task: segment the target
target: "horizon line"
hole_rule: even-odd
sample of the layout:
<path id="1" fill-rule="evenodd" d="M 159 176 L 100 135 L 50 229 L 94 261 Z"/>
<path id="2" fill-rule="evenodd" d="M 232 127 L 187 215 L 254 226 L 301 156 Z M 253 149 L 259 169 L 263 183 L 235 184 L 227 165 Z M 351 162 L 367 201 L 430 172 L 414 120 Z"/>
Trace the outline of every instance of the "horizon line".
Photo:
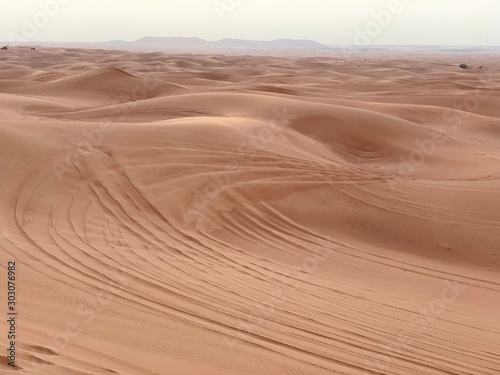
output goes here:
<path id="1" fill-rule="evenodd" d="M 56 40 L 39 40 L 25 41 L 21 40 L 15 41 L 15 44 L 11 43 L 14 41 L 0 40 L 1 43 L 14 46 L 18 44 L 49 43 L 79 43 L 98 44 L 121 43 L 128 43 L 133 44 L 147 38 L 164 39 L 197 39 L 209 43 L 214 43 L 229 40 L 251 42 L 259 42 L 266 43 L 280 41 L 309 42 L 316 43 L 326 47 L 341 47 L 343 46 L 356 47 L 360 49 L 364 48 L 383 47 L 482 47 L 489 48 L 500 47 L 500 44 L 432 44 L 372 44 L 362 45 L 355 43 L 338 43 L 326 44 L 313 39 L 280 38 L 267 40 L 226 37 L 215 40 L 208 40 L 200 37 L 192 36 L 187 37 L 183 36 L 156 36 L 146 35 L 138 39 L 132 40 L 115 39 L 106 41 L 92 41 L 64 40 L 60 41 Z"/>

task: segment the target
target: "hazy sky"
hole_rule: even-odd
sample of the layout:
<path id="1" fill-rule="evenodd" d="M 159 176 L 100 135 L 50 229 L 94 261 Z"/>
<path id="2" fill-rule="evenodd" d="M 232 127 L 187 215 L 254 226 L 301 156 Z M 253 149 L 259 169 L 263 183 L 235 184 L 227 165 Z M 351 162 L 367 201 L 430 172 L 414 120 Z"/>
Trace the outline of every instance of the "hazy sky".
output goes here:
<path id="1" fill-rule="evenodd" d="M 0 0 L 0 40 L 22 39 L 36 41 L 84 41 L 135 40 L 145 36 L 195 36 L 210 40 L 233 38 L 268 40 L 281 38 L 302 39 L 311 39 L 327 44 L 372 44 L 481 45 L 500 45 L 500 0 L 238 0 Z"/>

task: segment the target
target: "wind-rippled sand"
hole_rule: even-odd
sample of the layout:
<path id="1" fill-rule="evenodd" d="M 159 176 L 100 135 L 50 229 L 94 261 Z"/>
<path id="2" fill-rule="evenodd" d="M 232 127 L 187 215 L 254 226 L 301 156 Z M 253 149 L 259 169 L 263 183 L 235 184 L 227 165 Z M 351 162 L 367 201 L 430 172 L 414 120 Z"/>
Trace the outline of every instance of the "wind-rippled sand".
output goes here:
<path id="1" fill-rule="evenodd" d="M 336 374 L 500 374 L 500 77 L 497 54 L 448 54 L 333 53 L 328 57 L 276 57 L 140 54 L 118 51 L 13 48 L 0 53 L 0 235 L 3 285 L 8 260 L 17 259 L 18 337 L 17 362 L 27 375 L 91 375 Z M 0 374 L 23 373 L 9 369 L 3 349 Z M 473 69 L 458 69 L 461 62 L 472 64 Z"/>

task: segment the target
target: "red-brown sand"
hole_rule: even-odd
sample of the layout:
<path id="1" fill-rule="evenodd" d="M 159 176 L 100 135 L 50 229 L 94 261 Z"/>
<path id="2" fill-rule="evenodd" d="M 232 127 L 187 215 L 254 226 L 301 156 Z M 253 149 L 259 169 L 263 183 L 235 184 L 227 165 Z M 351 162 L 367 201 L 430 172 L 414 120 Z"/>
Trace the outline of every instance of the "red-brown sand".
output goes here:
<path id="1" fill-rule="evenodd" d="M 0 53 L 0 235 L 2 300 L 0 373 L 50 375 L 184 375 L 471 374 L 500 375 L 500 73 L 497 54 L 342 52 L 320 57 L 274 57 L 143 54 L 119 51 L 11 48 Z M 7 262 L 15 260 L 17 276 L 17 371 L 9 369 L 7 337 Z M 457 66 L 464 61 L 473 67 L 464 71 Z"/>

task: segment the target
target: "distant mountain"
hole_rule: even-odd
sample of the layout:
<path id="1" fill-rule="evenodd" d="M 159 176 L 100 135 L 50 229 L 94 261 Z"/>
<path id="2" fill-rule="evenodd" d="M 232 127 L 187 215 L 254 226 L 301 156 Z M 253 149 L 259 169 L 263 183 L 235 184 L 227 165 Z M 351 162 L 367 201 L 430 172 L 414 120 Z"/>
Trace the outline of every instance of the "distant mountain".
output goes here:
<path id="1" fill-rule="evenodd" d="M 212 48 L 231 49 L 258 49 L 289 50 L 310 50 L 329 49 L 329 47 L 320 43 L 310 40 L 303 40 L 281 39 L 269 41 L 258 41 L 238 39 L 230 39 L 228 38 L 217 41 L 209 41 L 199 38 L 171 37 L 145 37 L 133 42 L 113 41 L 105 43 L 109 46 L 121 47 L 126 46 L 136 49 L 154 49 L 158 50 L 169 49 L 179 49 L 184 50 Z"/>
<path id="2" fill-rule="evenodd" d="M 217 48 L 221 48 L 262 49 L 324 49 L 329 48 L 325 45 L 311 40 L 303 40 L 281 39 L 269 41 L 257 41 L 237 39 L 226 39 L 228 38 L 215 42 L 209 43 Z"/>
<path id="3" fill-rule="evenodd" d="M 169 37 L 144 37 L 131 43 L 138 46 L 149 46 L 147 47 L 156 46 L 160 46 L 176 48 L 202 48 L 207 46 L 208 42 L 204 40 L 199 38 Z"/>

